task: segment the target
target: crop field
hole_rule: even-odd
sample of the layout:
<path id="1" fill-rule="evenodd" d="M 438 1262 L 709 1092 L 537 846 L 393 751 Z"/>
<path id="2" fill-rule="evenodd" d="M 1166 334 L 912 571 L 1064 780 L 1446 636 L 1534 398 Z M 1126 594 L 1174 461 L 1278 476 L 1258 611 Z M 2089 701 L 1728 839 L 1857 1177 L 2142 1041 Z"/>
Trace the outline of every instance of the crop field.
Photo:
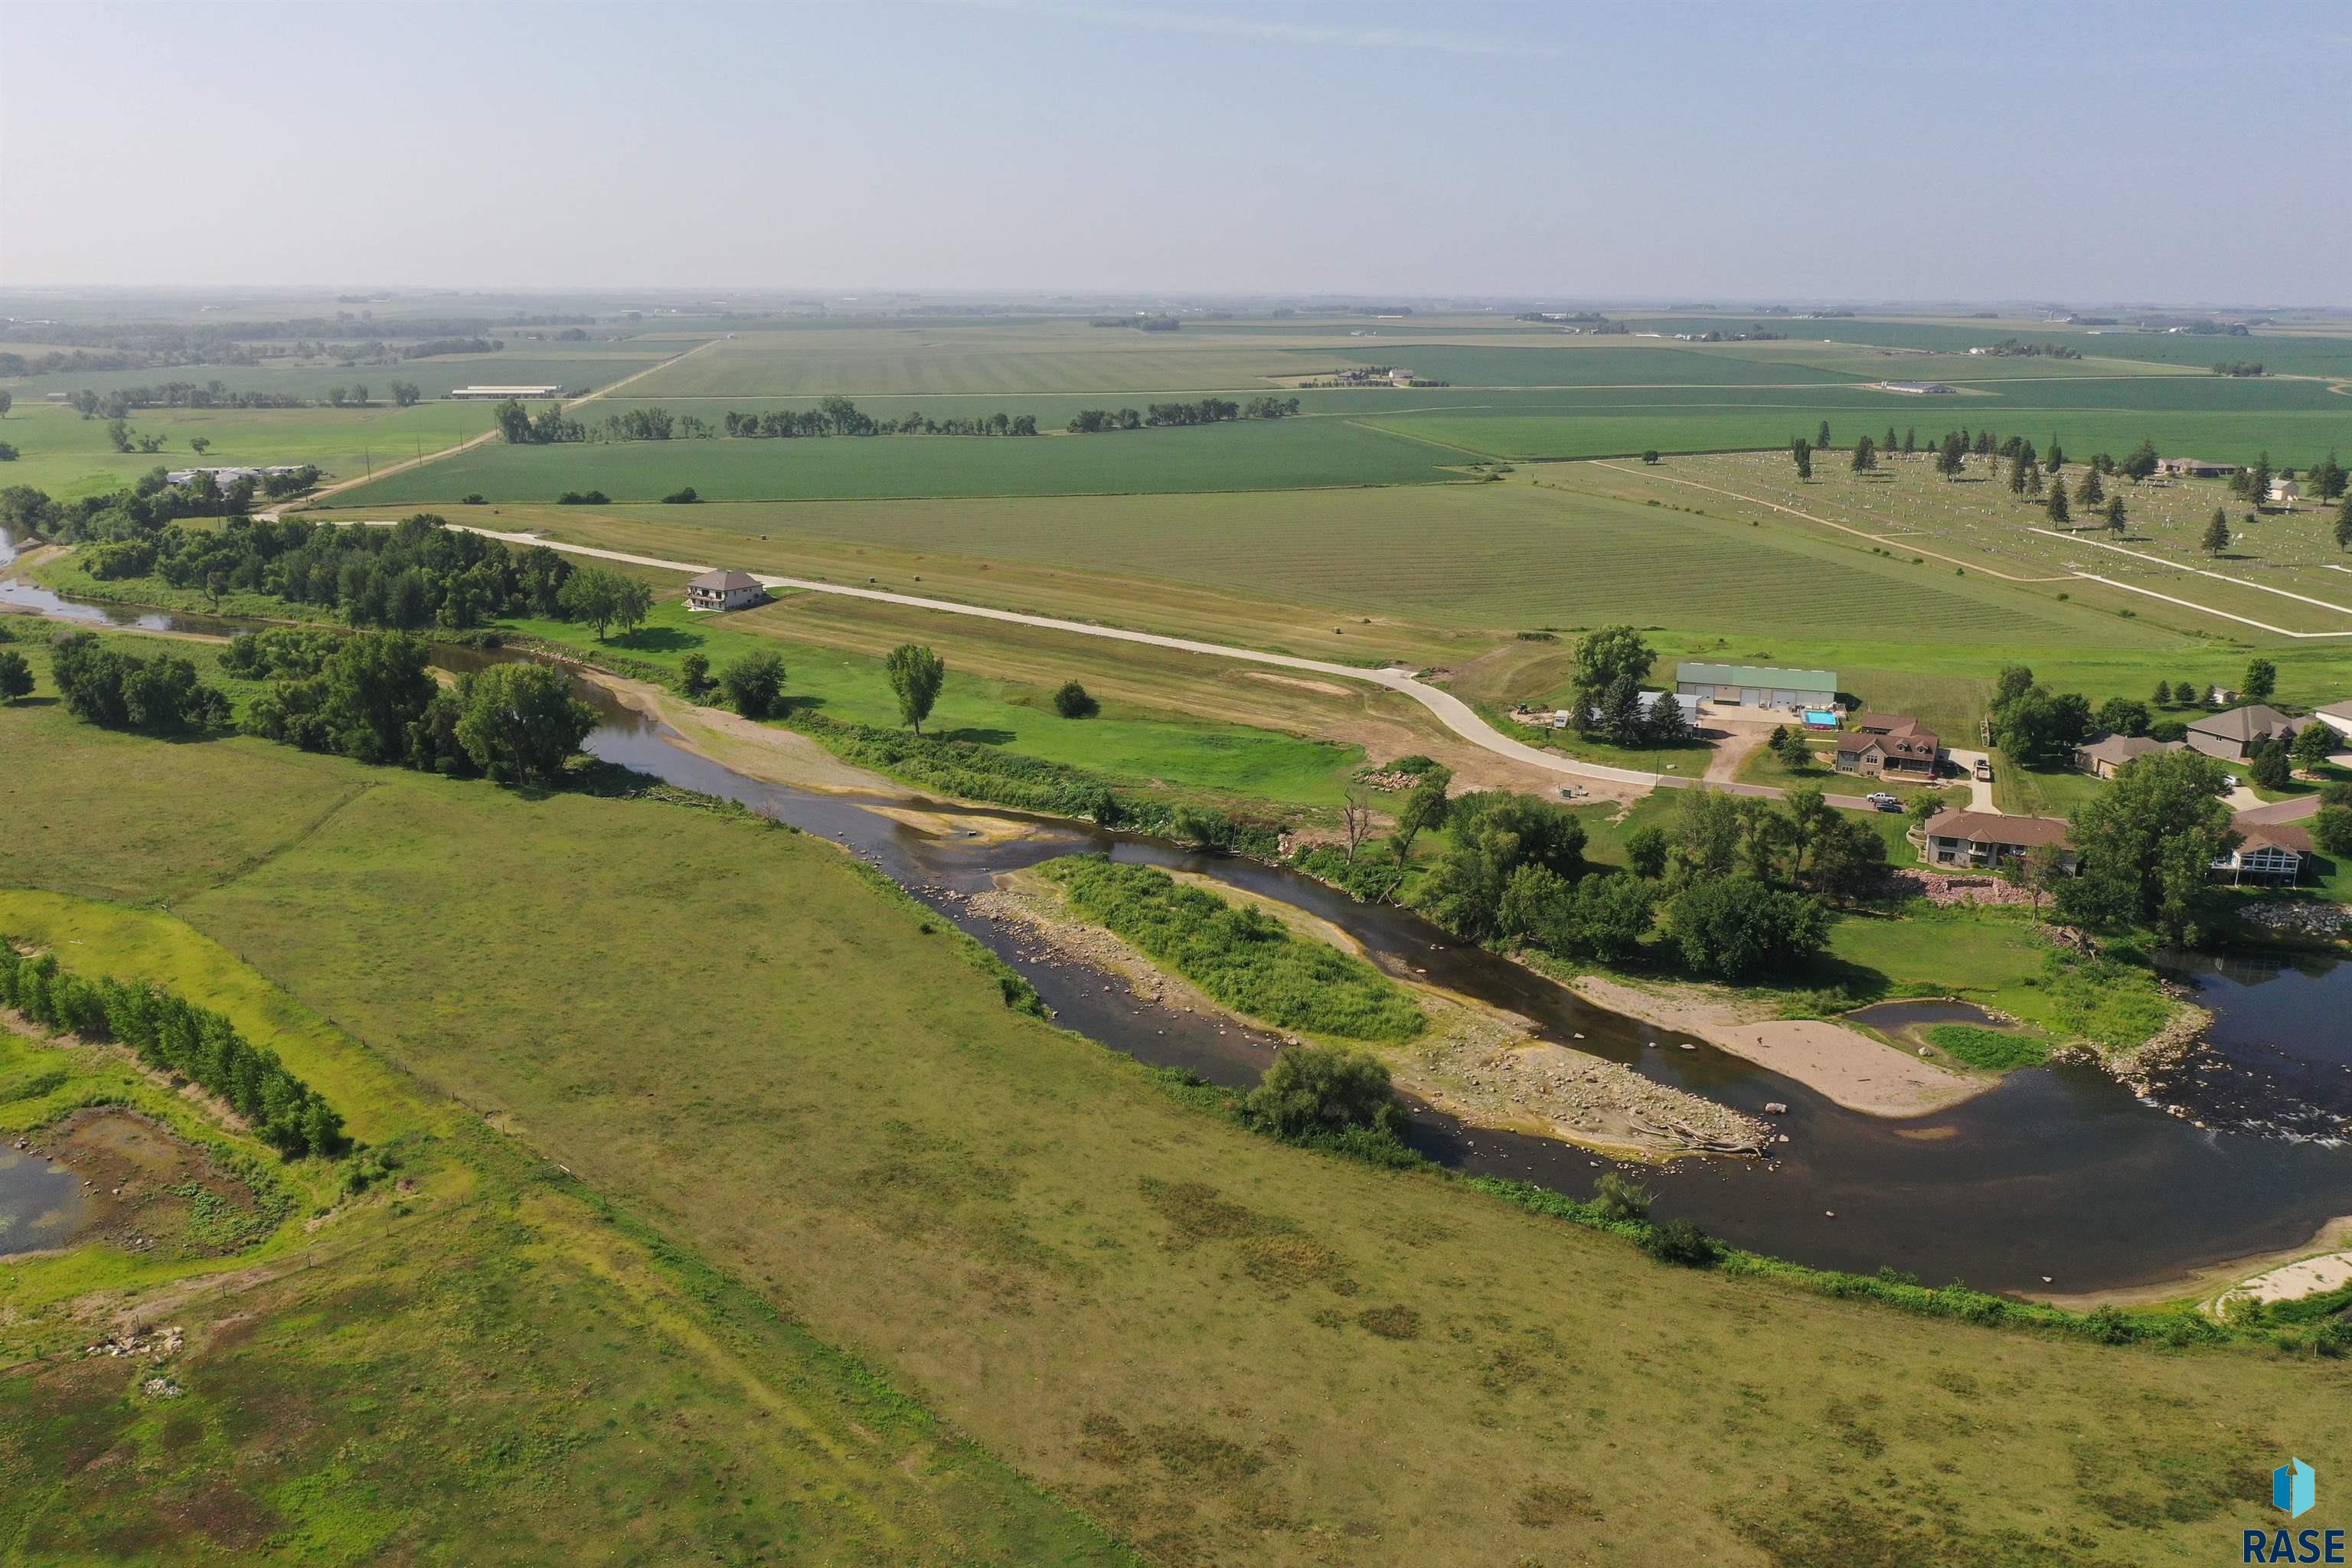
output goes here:
<path id="1" fill-rule="evenodd" d="M 1748 453 L 1678 458 L 1652 469 L 1635 463 L 1546 472 L 1562 483 L 1597 485 L 1616 495 L 1679 496 L 1737 515 L 1775 515 L 1793 525 L 1801 521 L 1766 508 L 1787 508 L 1895 548 L 1961 562 L 2034 583 L 2039 592 L 2080 594 L 2090 584 L 2065 581 L 2068 574 L 2085 573 L 2294 632 L 2352 633 L 2352 557 L 2333 542 L 2331 513 L 2311 501 L 2244 521 L 2248 507 L 2218 480 L 2158 479 L 2137 485 L 2119 479 L 2107 488 L 2126 498 L 2127 527 L 2120 537 L 2080 515 L 2063 528 L 2051 522 L 2040 503 L 2021 500 L 1979 460 L 1957 482 L 1937 478 L 1924 455 L 1886 463 L 1876 476 L 1853 474 L 1835 452 L 1816 462 L 1811 481 L 1800 481 L 1784 454 Z M 2260 639 L 2261 629 L 2138 594 L 2123 596 L 2141 616 L 2194 630 Z M 2216 558 L 2200 548 L 2201 533 L 2217 508 L 2229 516 L 2234 541 Z M 2071 490 L 2084 470 L 2071 463 L 2063 477 Z"/>
<path id="2" fill-rule="evenodd" d="M 45 375 L 0 379 L 0 386 L 13 391 L 19 405 L 40 402 L 47 393 L 89 390 L 103 393 L 123 388 L 184 382 L 205 385 L 217 381 L 232 392 L 257 392 L 321 400 L 332 386 L 367 385 L 373 397 L 389 403 L 391 381 L 415 383 L 428 400 L 445 397 L 451 387 L 474 384 L 561 384 L 575 394 L 604 386 L 694 346 L 694 342 L 643 342 L 624 341 L 572 344 L 549 342 L 512 343 L 503 352 L 451 354 L 392 363 L 352 365 L 322 364 L 195 365 L 116 371 L 63 371 Z M 499 337 L 498 329 L 484 329 L 484 336 Z"/>
<path id="3" fill-rule="evenodd" d="M 997 1461 L 1166 1562 L 1355 1563 L 1551 1561 L 1601 1529 L 1617 1555 L 1797 1563 L 1872 1552 L 1882 1562 L 1985 1562 L 2055 1527 L 2083 1563 L 2158 1561 L 2221 1530 L 2289 1431 L 2326 1434 L 2347 1391 L 2343 1369 L 2245 1350 L 2163 1353 L 1977 1329 L 1654 1264 L 1624 1243 L 1518 1212 L 1438 1179 L 1387 1173 L 1270 1143 L 1171 1100 L 1121 1058 L 1003 1006 L 994 982 L 826 845 L 744 820 L 640 801 L 541 797 L 385 771 L 314 833 L 173 910 L 434 1100 L 494 1109 L 509 1139 L 471 1131 L 416 1155 L 419 1192 L 340 1221 L 322 1265 L 190 1310 L 192 1428 L 144 1416 L 103 1358 L 12 1381 L 7 1398 L 37 1400 L 39 1444 L 2 1453 L 53 1555 L 159 1549 L 202 1530 L 171 1489 L 242 1458 L 195 1519 L 236 1518 L 257 1554 L 351 1556 L 456 1540 L 509 1559 L 603 1551 L 670 1561 L 718 1549 L 836 1560 L 1089 1562 L 1104 1551 Z M 175 772 L 194 749 L 118 737 L 102 768 Z M 57 1461 L 123 1445 L 146 1461 L 141 1490 L 117 1492 L 103 1468 Z M 11 756 L 46 742 L 0 709 Z M 243 800 L 265 784 L 228 773 L 207 785 Z M 583 1188 L 622 1223 L 567 1206 Z"/>
<path id="4" fill-rule="evenodd" d="M 1298 373 L 1286 354 L 1226 340 L 1202 341 L 1181 332 L 1154 333 L 1058 321 L 971 327 L 922 325 L 744 331 L 721 340 L 708 352 L 651 377 L 635 388 L 644 396 L 1015 393 L 1097 391 L 1137 395 L 1271 386 L 1271 377 Z"/>
<path id="5" fill-rule="evenodd" d="M 2022 342 L 2063 344 L 2089 357 L 2132 360 L 2201 372 L 2221 361 L 2258 361 L 2274 374 L 2352 375 L 2352 333 L 2299 329 L 2263 329 L 2244 337 L 2144 331 L 2116 328 L 2093 328 L 2015 318 L 1991 321 L 1941 321 L 1863 318 L 1818 321 L 1785 318 L 1765 323 L 1796 340 L 1815 340 L 1958 355 L 1982 365 L 1989 356 L 1967 356 L 1966 350 L 2014 338 Z M 1747 331 L 1759 322 L 1756 316 L 1697 316 L 1627 319 L 1635 331 Z M 2081 363 L 1991 359 L 1992 365 Z"/>
<path id="6" fill-rule="evenodd" d="M 1052 435 L 1034 437 L 888 437 L 764 440 L 734 438 L 511 447 L 497 441 L 354 490 L 338 500 L 347 505 L 394 507 L 446 502 L 475 492 L 493 502 L 551 502 L 565 490 L 600 490 L 616 501 L 654 501 L 688 485 L 709 500 L 772 500 L 899 497 L 1092 495 L 1440 484 L 1460 477 L 1442 466 L 1461 460 L 1441 448 L 1343 420 L 1285 420 L 1076 436 Z"/>
<path id="7" fill-rule="evenodd" d="M 1593 339 L 1543 347 L 1416 344 L 1411 347 L 1350 346 L 1347 357 L 1360 364 L 1403 366 L 1419 375 L 1472 386 L 1657 385 L 1734 386 L 1753 384 L 1838 383 L 1853 376 L 1799 363 L 1778 363 L 1745 357 L 1735 351 L 1748 345 L 1625 345 L 1622 339 Z"/>

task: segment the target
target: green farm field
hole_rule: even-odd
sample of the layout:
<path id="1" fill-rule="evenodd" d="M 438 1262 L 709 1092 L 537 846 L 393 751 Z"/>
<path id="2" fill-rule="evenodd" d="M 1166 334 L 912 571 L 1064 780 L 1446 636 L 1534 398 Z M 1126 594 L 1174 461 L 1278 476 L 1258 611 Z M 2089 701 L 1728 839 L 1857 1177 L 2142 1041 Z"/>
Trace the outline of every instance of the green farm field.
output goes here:
<path id="1" fill-rule="evenodd" d="M 769 440 L 724 438 L 518 447 L 494 442 L 345 493 L 340 504 L 392 507 L 445 502 L 475 492 L 494 502 L 551 502 L 565 490 L 600 490 L 618 501 L 653 501 L 688 485 L 709 500 L 755 500 L 949 496 L 1103 495 L 1439 484 L 1459 478 L 1444 466 L 1463 460 L 1440 447 L 1345 420 L 1240 421 L 1211 426 L 1029 437 L 888 437 Z"/>
<path id="2" fill-rule="evenodd" d="M 1975 1328 L 1653 1263 L 1626 1243 L 1510 1208 L 1450 1182 L 1339 1162 L 1259 1139 L 1170 1097 L 1129 1060 L 1005 1006 L 993 978 L 828 845 L 728 815 L 562 793 L 543 798 L 320 759 L 367 785 L 299 841 L 175 904 L 173 913 L 436 1104 L 495 1110 L 416 1155 L 419 1191 L 328 1226 L 320 1267 L 223 1297 L 183 1297 L 190 1425 L 140 1412 L 103 1358 L 9 1380 L 43 1441 L 5 1449 L 20 1534 L 48 1558 L 210 1551 L 202 1522 L 271 1503 L 247 1552 L 304 1560 L 490 1552 L 506 1561 L 673 1560 L 715 1549 L 823 1561 L 1088 1563 L 1109 1551 L 1023 1479 L 1166 1563 L 1359 1563 L 1547 1562 L 1595 1528 L 1618 1555 L 1786 1565 L 1847 1558 L 1988 1564 L 2056 1529 L 2068 1561 L 2105 1567 L 2192 1552 L 2225 1527 L 2290 1433 L 2314 1464 L 2340 1466 L 2345 1369 L 2247 1348 L 2167 1353 Z M 208 789 L 249 798 L 248 742 L 172 746 L 116 735 L 103 755 L 57 750 L 52 709 L 0 709 L 13 785 L 105 798 L 93 780 L 148 770 L 187 793 L 181 759 L 218 749 Z M 117 1449 L 146 1460 L 140 1489 L 70 1458 Z M 174 1504 L 203 1474 L 208 1511 Z"/>
<path id="3" fill-rule="evenodd" d="M 261 393 L 322 400 L 332 386 L 368 385 L 373 398 L 389 402 L 392 380 L 415 383 L 428 399 L 444 398 L 452 387 L 477 384 L 560 384 L 577 395 L 660 363 L 701 342 L 512 342 L 502 352 L 442 355 L 393 363 L 359 364 L 268 363 L 254 365 L 194 365 L 114 371 L 61 371 L 41 375 L 0 379 L 0 386 L 13 391 L 19 405 L 42 402 L 47 393 L 89 390 L 100 392 L 178 382 L 205 385 L 216 382 L 231 392 Z M 484 328 L 482 336 L 501 337 L 500 329 Z"/>

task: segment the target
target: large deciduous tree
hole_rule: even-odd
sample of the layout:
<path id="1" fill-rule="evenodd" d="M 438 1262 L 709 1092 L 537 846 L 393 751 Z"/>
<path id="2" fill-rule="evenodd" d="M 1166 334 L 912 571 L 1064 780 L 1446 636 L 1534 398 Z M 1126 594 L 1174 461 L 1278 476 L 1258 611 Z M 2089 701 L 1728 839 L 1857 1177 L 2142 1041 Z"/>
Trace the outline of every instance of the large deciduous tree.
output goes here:
<path id="1" fill-rule="evenodd" d="M 460 714 L 456 726 L 456 739 L 478 769 L 502 782 L 551 782 L 597 722 L 593 710 L 572 696 L 567 678 L 548 666 L 519 662 L 497 665 L 467 678 L 460 692 Z"/>
<path id="2" fill-rule="evenodd" d="M 886 668 L 903 721 L 911 726 L 919 737 L 923 721 L 929 717 L 943 685 L 946 672 L 944 662 L 927 646 L 908 643 L 898 646 L 887 657 Z"/>
<path id="3" fill-rule="evenodd" d="M 2239 836 L 2231 826 L 2223 764 L 2195 751 L 2153 753 L 2135 759 L 2119 771 L 2108 787 L 2074 813 L 2073 835 L 2081 873 L 2057 889 L 2057 908 L 2069 922 L 2101 931 L 2149 927 L 2173 942 L 2194 942 L 2210 927 L 2213 900 L 2209 868 L 2238 844 Z"/>

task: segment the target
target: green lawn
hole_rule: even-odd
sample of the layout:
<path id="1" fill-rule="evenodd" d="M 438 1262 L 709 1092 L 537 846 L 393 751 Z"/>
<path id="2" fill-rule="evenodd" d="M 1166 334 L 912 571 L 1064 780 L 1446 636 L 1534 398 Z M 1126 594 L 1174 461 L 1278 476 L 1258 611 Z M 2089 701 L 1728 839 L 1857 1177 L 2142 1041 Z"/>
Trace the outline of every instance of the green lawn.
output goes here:
<path id="1" fill-rule="evenodd" d="M 2004 813 L 2069 818 L 2074 810 L 2098 797 L 2106 785 L 2088 773 L 2071 769 L 2032 769 L 2013 764 L 2003 752 L 1993 752 L 1995 807 Z"/>
<path id="2" fill-rule="evenodd" d="M 1337 805 L 1348 775 L 1364 760 L 1360 749 L 1252 727 L 1202 721 L 1113 701 L 1092 720 L 1063 720 L 1052 708 L 1053 687 L 960 675 L 951 664 L 948 682 L 924 733 L 1002 746 L 1013 752 L 1087 768 L 1120 784 L 1165 786 L 1270 803 Z M 666 588 L 647 625 L 631 637 L 614 635 L 604 649 L 672 671 L 686 653 L 701 651 L 717 670 L 749 651 L 776 651 L 785 658 L 788 698 L 834 719 L 892 728 L 902 722 L 880 658 L 793 639 L 794 601 L 720 617 L 692 614 Z M 596 648 L 593 629 L 564 622 L 524 620 L 509 623 L 516 632 L 570 646 Z"/>

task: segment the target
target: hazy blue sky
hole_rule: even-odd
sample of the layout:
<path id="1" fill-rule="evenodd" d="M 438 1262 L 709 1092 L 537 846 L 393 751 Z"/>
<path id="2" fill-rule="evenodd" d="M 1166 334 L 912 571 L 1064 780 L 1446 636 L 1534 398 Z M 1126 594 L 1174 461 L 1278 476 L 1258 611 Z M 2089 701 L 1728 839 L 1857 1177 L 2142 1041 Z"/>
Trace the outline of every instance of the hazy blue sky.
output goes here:
<path id="1" fill-rule="evenodd" d="M 1092 5 L 1039 0 L 822 5 L 54 5 L 0 3 L 0 282 L 994 289 L 1528 294 L 1656 299 L 1794 297 L 2352 303 L 2352 4 L 2120 5 Z"/>

